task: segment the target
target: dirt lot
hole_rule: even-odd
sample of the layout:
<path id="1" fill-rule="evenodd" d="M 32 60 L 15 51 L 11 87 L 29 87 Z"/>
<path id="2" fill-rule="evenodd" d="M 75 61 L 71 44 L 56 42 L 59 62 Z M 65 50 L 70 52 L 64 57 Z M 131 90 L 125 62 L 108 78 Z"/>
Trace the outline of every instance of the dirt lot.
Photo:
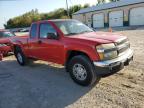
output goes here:
<path id="1" fill-rule="evenodd" d="M 133 64 L 131 64 L 123 70 L 116 74 L 106 78 L 101 79 L 99 83 L 94 87 L 82 87 L 74 83 L 69 76 L 69 74 L 65 72 L 65 70 L 63 67 L 53 64 L 40 61 L 33 63 L 28 66 L 24 67 L 19 66 L 13 56 L 7 57 L 0 64 L 0 108 L 61 108 L 65 107 L 70 108 L 110 108 L 144 108 L 144 30 L 130 30 L 120 32 L 128 36 L 131 42 L 131 46 L 135 51 Z"/>

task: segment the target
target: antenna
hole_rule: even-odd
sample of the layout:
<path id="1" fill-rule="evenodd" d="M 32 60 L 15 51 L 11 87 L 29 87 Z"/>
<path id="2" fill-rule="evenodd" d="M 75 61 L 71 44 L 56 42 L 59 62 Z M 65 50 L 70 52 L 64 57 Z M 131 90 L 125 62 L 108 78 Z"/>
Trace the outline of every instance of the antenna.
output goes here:
<path id="1" fill-rule="evenodd" d="M 66 0 L 66 2 L 67 12 L 68 18 L 69 16 L 69 10 L 68 5 L 68 1 Z"/>

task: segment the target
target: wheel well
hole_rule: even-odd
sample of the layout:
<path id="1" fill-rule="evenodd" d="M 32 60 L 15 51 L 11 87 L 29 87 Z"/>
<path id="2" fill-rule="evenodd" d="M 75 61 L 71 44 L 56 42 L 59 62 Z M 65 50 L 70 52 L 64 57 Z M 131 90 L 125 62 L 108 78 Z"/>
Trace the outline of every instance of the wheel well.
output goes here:
<path id="1" fill-rule="evenodd" d="M 73 51 L 68 51 L 66 64 L 75 56 L 82 55 L 86 56 L 89 60 L 91 60 L 89 56 L 85 53 L 80 51 L 75 51 L 71 50 Z"/>
<path id="2" fill-rule="evenodd" d="M 15 44 L 13 48 L 14 50 L 14 54 L 16 54 L 16 50 L 20 49 L 20 46 L 16 45 Z"/>

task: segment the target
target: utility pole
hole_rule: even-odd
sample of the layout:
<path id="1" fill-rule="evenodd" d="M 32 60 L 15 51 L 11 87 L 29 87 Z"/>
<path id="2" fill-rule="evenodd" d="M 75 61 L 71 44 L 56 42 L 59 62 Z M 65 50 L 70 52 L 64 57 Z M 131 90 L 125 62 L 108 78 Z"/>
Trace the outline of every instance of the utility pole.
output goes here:
<path id="1" fill-rule="evenodd" d="M 70 17 L 69 13 L 68 2 L 67 0 L 66 1 L 67 13 L 68 17 Z"/>

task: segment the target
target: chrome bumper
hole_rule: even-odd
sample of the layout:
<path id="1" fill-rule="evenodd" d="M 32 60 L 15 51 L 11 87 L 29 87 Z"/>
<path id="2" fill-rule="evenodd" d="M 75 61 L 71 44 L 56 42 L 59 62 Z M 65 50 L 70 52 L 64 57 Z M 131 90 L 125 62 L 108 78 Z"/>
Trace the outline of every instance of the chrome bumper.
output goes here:
<path id="1" fill-rule="evenodd" d="M 129 63 L 133 58 L 133 50 L 132 49 L 128 49 L 125 53 L 117 58 L 110 60 L 103 61 L 99 61 L 93 62 L 95 66 L 100 67 L 107 67 L 111 70 L 112 67 L 117 66 L 121 64 L 123 64 L 128 61 Z"/>

